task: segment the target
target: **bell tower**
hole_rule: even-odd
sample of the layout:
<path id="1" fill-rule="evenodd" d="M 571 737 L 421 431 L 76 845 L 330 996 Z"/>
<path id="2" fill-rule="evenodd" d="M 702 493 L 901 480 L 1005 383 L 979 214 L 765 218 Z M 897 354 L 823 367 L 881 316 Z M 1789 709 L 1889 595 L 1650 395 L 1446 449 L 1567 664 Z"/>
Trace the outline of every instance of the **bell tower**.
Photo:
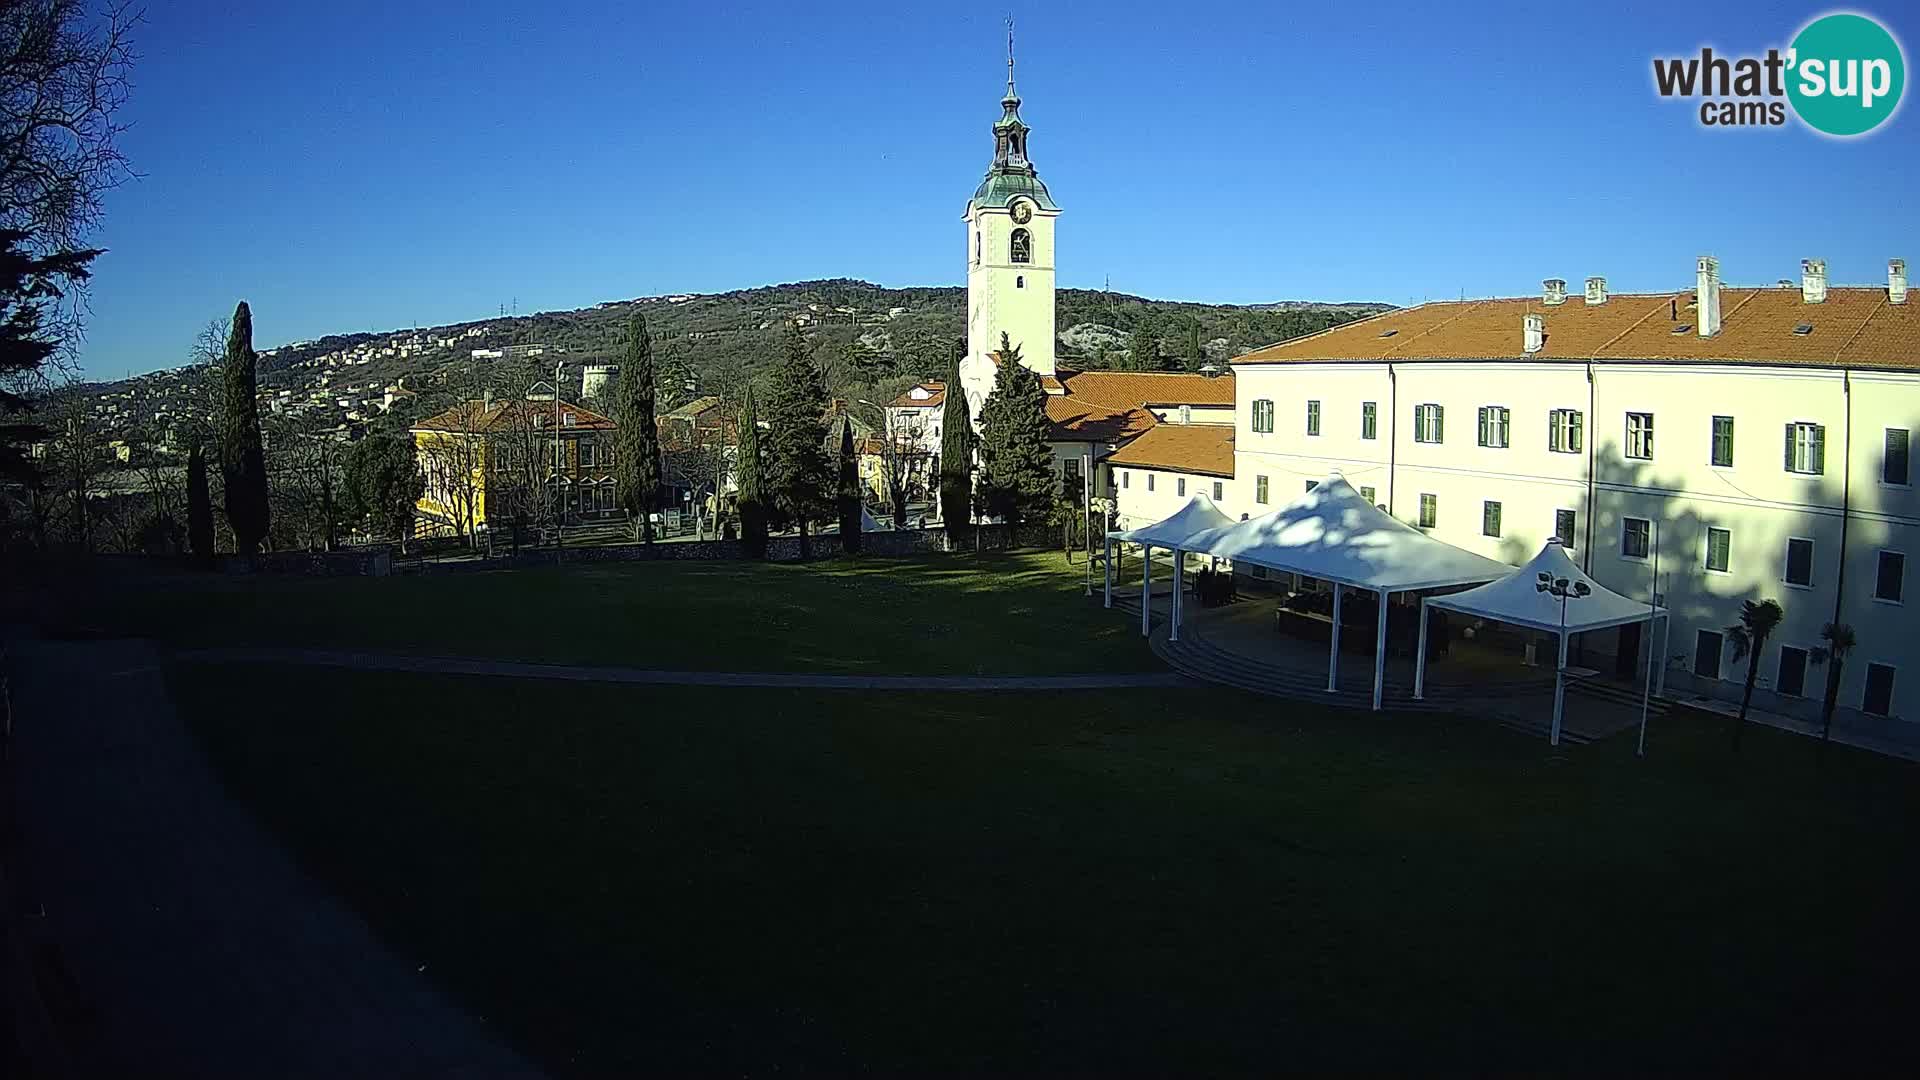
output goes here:
<path id="1" fill-rule="evenodd" d="M 1021 100 L 1015 89 L 1012 21 L 1008 23 L 1007 87 L 1001 103 L 1003 114 L 993 125 L 994 159 L 965 209 L 968 298 L 967 356 L 962 365 L 962 381 L 975 415 L 992 387 L 997 366 L 990 355 L 999 352 L 1003 332 L 1020 349 L 1022 364 L 1044 377 L 1055 374 L 1055 219 L 1060 212 L 1028 157 L 1028 128 L 1019 114 Z"/>

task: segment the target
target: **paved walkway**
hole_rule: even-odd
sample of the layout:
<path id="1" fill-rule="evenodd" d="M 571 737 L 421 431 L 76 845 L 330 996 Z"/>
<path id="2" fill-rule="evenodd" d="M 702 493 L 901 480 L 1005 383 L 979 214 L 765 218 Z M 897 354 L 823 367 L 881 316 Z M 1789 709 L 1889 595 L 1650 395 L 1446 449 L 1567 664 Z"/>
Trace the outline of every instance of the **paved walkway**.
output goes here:
<path id="1" fill-rule="evenodd" d="M 536 1070 L 436 991 L 414 962 L 387 951 L 361 919 L 303 873 L 261 825 L 227 795 L 166 697 L 156 655 L 141 642 L 16 644 L 12 668 L 15 733 L 12 760 L 18 847 L 7 867 L 49 1023 L 70 1060 L 47 1067 L 74 1075 L 495 1077 L 536 1075 Z"/>
<path id="2" fill-rule="evenodd" d="M 207 662 L 274 663 L 431 674 L 474 675 L 656 685 L 845 690 L 1024 691 L 1153 688 L 1192 685 L 1184 676 L 1170 672 L 1089 674 L 1050 676 L 890 676 L 784 673 L 670 671 L 610 666 L 558 665 L 487 659 L 287 648 L 228 648 L 186 651 L 177 655 L 180 659 Z"/>

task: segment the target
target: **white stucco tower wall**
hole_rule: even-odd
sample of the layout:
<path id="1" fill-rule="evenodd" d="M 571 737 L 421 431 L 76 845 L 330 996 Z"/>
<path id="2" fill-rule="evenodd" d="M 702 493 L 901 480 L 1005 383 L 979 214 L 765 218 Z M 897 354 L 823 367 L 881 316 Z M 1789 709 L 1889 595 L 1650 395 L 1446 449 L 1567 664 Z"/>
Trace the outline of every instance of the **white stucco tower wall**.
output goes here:
<path id="1" fill-rule="evenodd" d="M 1016 195 L 1009 206 L 970 206 L 966 218 L 968 253 L 968 353 L 975 358 L 1000 350 L 1002 332 L 1020 349 L 1025 366 L 1044 376 L 1054 374 L 1056 333 L 1055 264 L 1055 223 L 1059 210 L 1040 210 L 1032 199 Z M 1024 231 L 1026 262 L 1014 262 L 1014 233 Z"/>

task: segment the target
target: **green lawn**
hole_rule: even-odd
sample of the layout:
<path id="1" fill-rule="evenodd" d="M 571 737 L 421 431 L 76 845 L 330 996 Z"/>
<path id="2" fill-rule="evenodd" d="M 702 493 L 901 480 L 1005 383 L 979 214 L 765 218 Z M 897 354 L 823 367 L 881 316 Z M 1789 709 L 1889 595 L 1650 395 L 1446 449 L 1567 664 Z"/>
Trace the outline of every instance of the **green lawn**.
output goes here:
<path id="1" fill-rule="evenodd" d="M 70 613 L 109 631 L 157 637 L 176 645 L 241 644 L 329 646 L 510 659 L 687 670 L 810 671 L 885 674 L 1042 674 L 1159 669 L 1130 621 L 1083 597 L 1084 562 L 1067 567 L 1058 552 L 827 561 L 808 565 L 724 562 L 587 563 L 562 568 L 396 577 L 327 579 L 210 577 L 145 588 L 114 584 Z"/>
<path id="2" fill-rule="evenodd" d="M 1845 1071 L 1893 1065 L 1920 1000 L 1914 929 L 1920 881 L 1911 837 L 1920 802 L 1915 767 L 1835 748 L 1820 769 L 1812 742 L 1758 729 L 1734 759 L 1721 730 L 1656 727 L 1644 762 L 1625 738 L 1562 753 L 1484 723 L 1331 712 L 1219 690 L 945 695 L 661 689 L 249 667 L 174 669 L 173 690 L 231 785 L 409 959 L 556 1071 L 1170 1071 L 1371 1069 Z M 841 592 L 913 597 L 860 570 L 834 570 L 817 582 L 783 577 L 807 601 L 769 598 L 786 620 L 894 649 L 906 630 L 862 628 L 865 609 L 831 607 Z M 593 600 L 596 582 L 633 600 L 672 585 L 644 569 L 531 577 L 513 593 L 546 611 L 584 606 L 575 644 L 624 607 Z M 1024 670 L 1028 626 L 986 641 L 987 611 L 1012 597 L 957 588 L 936 616 L 993 651 L 998 670 Z M 599 631 L 696 656 L 636 614 Z M 1033 619 L 1067 626 L 1075 598 L 1041 589 L 1025 600 Z M 458 601 L 448 624 L 496 648 L 503 637 Z M 764 641 L 743 605 L 721 641 Z M 946 645 L 900 654 L 930 664 Z M 438 581 L 413 594 L 453 598 Z"/>

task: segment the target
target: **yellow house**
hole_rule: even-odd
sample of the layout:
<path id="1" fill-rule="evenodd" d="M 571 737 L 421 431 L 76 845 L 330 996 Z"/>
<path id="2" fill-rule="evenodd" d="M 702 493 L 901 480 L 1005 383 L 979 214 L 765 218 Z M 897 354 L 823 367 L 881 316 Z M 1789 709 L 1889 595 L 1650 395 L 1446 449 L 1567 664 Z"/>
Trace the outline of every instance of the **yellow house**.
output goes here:
<path id="1" fill-rule="evenodd" d="M 460 535 L 488 528 L 490 517 L 501 524 L 519 516 L 530 521 L 556 513 L 566 523 L 620 518 L 621 511 L 613 469 L 617 425 L 608 417 L 578 405 L 545 397 L 467 400 L 417 423 L 411 430 L 426 488 L 417 505 L 419 516 L 438 532 Z"/>

